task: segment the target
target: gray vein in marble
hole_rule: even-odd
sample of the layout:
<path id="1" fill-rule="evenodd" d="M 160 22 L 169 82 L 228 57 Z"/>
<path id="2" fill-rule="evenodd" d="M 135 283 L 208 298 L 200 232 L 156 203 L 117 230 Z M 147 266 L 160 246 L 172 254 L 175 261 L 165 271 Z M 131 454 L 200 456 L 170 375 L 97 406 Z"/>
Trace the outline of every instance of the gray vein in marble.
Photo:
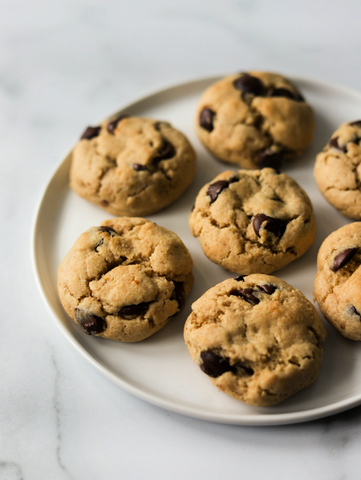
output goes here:
<path id="1" fill-rule="evenodd" d="M 74 478 L 67 469 L 63 462 L 61 449 L 62 443 L 62 435 L 61 430 L 62 426 L 61 417 L 61 413 L 59 397 L 60 391 L 59 392 L 60 378 L 60 374 L 59 370 L 54 353 L 52 355 L 52 360 L 54 368 L 55 375 L 54 384 L 53 407 L 55 412 L 56 426 L 56 432 L 57 436 L 56 443 L 56 453 L 57 461 L 62 471 L 66 474 L 69 479 L 74 479 Z"/>
<path id="2" fill-rule="evenodd" d="M 0 461 L 0 478 L 5 480 L 9 479 L 14 480 L 24 480 L 24 478 L 21 467 L 17 463 L 10 461 Z"/>

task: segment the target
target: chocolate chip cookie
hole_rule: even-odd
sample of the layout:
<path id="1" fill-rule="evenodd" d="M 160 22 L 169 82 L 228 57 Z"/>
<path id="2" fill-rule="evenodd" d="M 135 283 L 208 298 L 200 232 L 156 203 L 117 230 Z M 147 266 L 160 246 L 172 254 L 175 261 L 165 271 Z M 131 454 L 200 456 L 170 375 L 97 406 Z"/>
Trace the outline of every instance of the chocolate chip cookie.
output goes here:
<path id="1" fill-rule="evenodd" d="M 259 273 L 270 273 L 283 267 L 306 252 L 315 239 L 316 223 L 311 202 L 304 190 L 290 177 L 285 174 L 278 174 L 274 169 L 265 168 L 260 170 L 244 170 L 223 172 L 201 189 L 196 199 L 194 208 L 190 215 L 189 222 L 191 233 L 198 238 L 205 254 L 210 260 L 228 270 L 242 274 Z"/>
<path id="2" fill-rule="evenodd" d="M 327 201 L 344 215 L 350 218 L 360 220 L 361 218 L 361 120 L 342 124 L 333 134 L 330 140 L 323 150 L 317 156 L 314 171 L 314 176 L 319 190 Z"/>
<path id="3" fill-rule="evenodd" d="M 204 92 L 198 104 L 195 123 L 197 135 L 206 148 L 220 160 L 236 164 L 243 168 L 256 168 L 269 167 L 278 168 L 284 160 L 291 159 L 299 155 L 311 142 L 314 136 L 315 124 L 314 115 L 312 109 L 297 89 L 289 80 L 277 74 L 253 71 L 226 77 L 212 85 Z"/>
<path id="4" fill-rule="evenodd" d="M 192 358 L 218 389 L 237 399 L 256 406 L 269 406 L 277 403 L 311 384 L 318 376 L 323 355 L 322 341 L 326 338 L 326 332 L 321 320 L 312 304 L 302 293 L 276 277 L 259 274 L 254 274 L 227 280 L 210 289 L 192 305 L 192 312 L 185 324 L 184 337 Z"/>
<path id="5" fill-rule="evenodd" d="M 331 234 L 323 241 L 318 254 L 314 296 L 324 317 L 345 337 L 354 340 L 361 341 L 361 226 L 361 222 L 355 222 L 342 227 Z"/>
<path id="6" fill-rule="evenodd" d="M 109 212 L 115 215 L 143 216 L 157 212 L 176 200 L 190 184 L 194 178 L 196 157 L 194 150 L 185 136 L 166 122 L 161 122 L 146 118 L 130 117 L 122 115 L 104 122 L 99 126 L 87 128 L 72 153 L 72 161 L 70 173 L 70 186 L 82 197 L 102 207 Z"/>
<path id="7" fill-rule="evenodd" d="M 123 342 L 137 342 L 149 337 L 166 325 L 168 321 L 182 309 L 193 284 L 192 259 L 186 247 L 175 233 L 142 218 L 121 217 L 105 221 L 98 227 L 92 227 L 80 236 L 62 262 L 58 271 L 58 288 L 60 299 L 67 313 L 85 333 Z"/>

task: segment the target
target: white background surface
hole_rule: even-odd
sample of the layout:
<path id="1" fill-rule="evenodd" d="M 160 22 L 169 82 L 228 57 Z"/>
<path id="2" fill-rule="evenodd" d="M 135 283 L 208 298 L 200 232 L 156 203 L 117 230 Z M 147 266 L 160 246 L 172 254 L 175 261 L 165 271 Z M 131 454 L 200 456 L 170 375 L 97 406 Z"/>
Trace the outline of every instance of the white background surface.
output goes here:
<path id="1" fill-rule="evenodd" d="M 234 1 L 147 0 L 93 2 L 89 1 L 2 0 L 0 18 L 0 147 L 1 161 L 0 190 L 2 238 L 1 261 L 0 371 L 0 479 L 171 479 L 198 478 L 258 479 L 264 476 L 272 480 L 291 477 L 295 480 L 309 478 L 335 480 L 359 478 L 359 456 L 361 407 L 329 418 L 304 424 L 278 427 L 245 427 L 214 424 L 181 416 L 148 404 L 123 391 L 96 371 L 71 347 L 50 316 L 38 292 L 30 262 L 30 229 L 40 193 L 59 159 L 77 139 L 85 127 L 134 99 L 168 85 L 207 75 L 251 69 L 268 70 L 332 82 L 361 90 L 360 50 L 361 44 L 361 3 L 357 1 Z"/>

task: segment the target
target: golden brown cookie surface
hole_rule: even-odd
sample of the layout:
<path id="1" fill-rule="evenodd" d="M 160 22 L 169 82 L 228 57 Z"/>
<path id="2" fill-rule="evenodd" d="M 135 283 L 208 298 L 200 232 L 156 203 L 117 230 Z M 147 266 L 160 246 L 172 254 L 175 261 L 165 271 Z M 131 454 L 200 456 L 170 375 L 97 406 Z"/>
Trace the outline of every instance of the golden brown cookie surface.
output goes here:
<path id="1" fill-rule="evenodd" d="M 219 175 L 211 182 L 205 185 L 200 191 L 189 219 L 189 223 L 192 234 L 198 238 L 205 254 L 210 260 L 229 270 L 240 274 L 261 273 L 268 273 L 281 268 L 305 253 L 315 239 L 316 224 L 311 203 L 306 193 L 293 179 L 285 174 L 279 174 L 271 168 L 265 168 L 261 170 L 252 170 L 226 171 Z"/>
<path id="2" fill-rule="evenodd" d="M 330 140 L 323 150 L 317 156 L 314 171 L 314 175 L 318 188 L 327 201 L 344 215 L 352 219 L 361 220 L 361 121 L 353 121 L 341 125 L 333 134 Z"/>
<path id="3" fill-rule="evenodd" d="M 236 75 L 228 76 L 212 85 L 203 93 L 197 108 L 195 126 L 198 137 L 208 150 L 221 160 L 236 164 L 243 168 L 256 168 L 269 167 L 278 168 L 283 159 L 291 159 L 300 154 L 312 141 L 314 134 L 315 124 L 313 111 L 292 83 L 281 75 L 263 72 L 249 72 Z"/>
<path id="4" fill-rule="evenodd" d="M 236 279 L 229 279 L 210 289 L 192 305 L 192 312 L 185 324 L 184 337 L 192 358 L 217 388 L 237 399 L 256 406 L 269 406 L 277 403 L 312 383 L 318 376 L 323 354 L 321 343 L 325 339 L 326 331 L 314 307 L 302 293 L 276 277 L 258 274 L 254 274 Z"/>
<path id="5" fill-rule="evenodd" d="M 82 197 L 100 206 L 114 215 L 144 216 L 159 211 L 177 199 L 194 179 L 196 157 L 193 148 L 185 136 L 166 122 L 160 122 L 146 118 L 121 116 L 115 119 L 106 121 L 97 127 L 88 127 L 73 151 L 70 175 L 70 186 Z"/>
<path id="6" fill-rule="evenodd" d="M 314 296 L 324 317 L 345 337 L 354 340 L 361 340 L 361 222 L 354 222 L 338 229 L 326 238 L 320 247 L 317 259 L 317 269 Z"/>
<path id="7" fill-rule="evenodd" d="M 58 290 L 61 301 L 67 313 L 86 333 L 124 342 L 133 342 L 143 340 L 161 329 L 170 319 L 182 309 L 193 284 L 192 259 L 186 247 L 176 234 L 147 220 L 141 218 L 121 217 L 102 222 L 101 227 L 93 227 L 81 235 L 62 262 L 58 271 Z"/>

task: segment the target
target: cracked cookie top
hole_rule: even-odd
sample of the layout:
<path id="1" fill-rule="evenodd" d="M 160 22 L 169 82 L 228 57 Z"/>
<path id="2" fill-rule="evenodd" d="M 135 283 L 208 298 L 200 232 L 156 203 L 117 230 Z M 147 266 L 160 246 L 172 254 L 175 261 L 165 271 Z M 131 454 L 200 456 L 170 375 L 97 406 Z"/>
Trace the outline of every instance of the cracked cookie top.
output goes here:
<path id="1" fill-rule="evenodd" d="M 206 148 L 220 160 L 236 164 L 243 168 L 260 168 L 267 167 L 278 168 L 283 161 L 298 156 L 311 142 L 314 136 L 315 124 L 313 111 L 293 84 L 288 80 L 280 75 L 262 72 L 251 72 L 228 76 L 212 85 L 204 92 L 197 107 L 195 127 L 199 138 Z"/>
<path id="2" fill-rule="evenodd" d="M 327 201 L 344 215 L 350 218 L 360 220 L 361 218 L 361 120 L 343 123 L 333 134 L 330 140 L 322 151 L 317 156 L 314 171 L 314 176 L 319 190 Z"/>
<path id="3" fill-rule="evenodd" d="M 324 317 L 345 337 L 354 340 L 361 341 L 361 226 L 361 222 L 354 222 L 343 227 L 330 234 L 324 241 L 320 247 L 317 259 L 317 269 L 314 296 Z"/>
<path id="4" fill-rule="evenodd" d="M 285 174 L 278 174 L 274 169 L 265 168 L 260 170 L 244 170 L 223 172 L 200 190 L 189 219 L 191 233 L 198 237 L 205 255 L 212 261 L 227 269 L 241 274 L 260 273 L 269 273 L 283 267 L 306 252 L 314 240 L 316 228 L 312 205 L 306 193 L 293 179 Z"/>
<path id="5" fill-rule="evenodd" d="M 235 398 L 256 406 L 266 406 L 278 403 L 313 382 L 318 376 L 323 354 L 322 343 L 326 336 L 326 331 L 313 305 L 302 293 L 276 277 L 259 274 L 255 274 L 227 280 L 210 289 L 192 305 L 192 312 L 185 324 L 184 337 L 192 358 L 218 389 Z"/>
<path id="6" fill-rule="evenodd" d="M 146 118 L 132 117 L 122 115 L 104 122 L 99 126 L 87 128 L 73 151 L 70 175 L 70 186 L 82 197 L 100 206 L 115 215 L 145 216 L 160 210 L 176 200 L 190 184 L 194 178 L 196 156 L 193 148 L 185 136 L 166 122 L 161 122 Z"/>
<path id="7" fill-rule="evenodd" d="M 140 218 L 121 217 L 103 221 L 100 227 L 92 227 L 80 236 L 62 262 L 58 271 L 58 288 L 60 299 L 67 313 L 80 327 L 86 333 L 124 342 L 133 342 L 140 341 L 152 335 L 166 325 L 170 318 L 182 309 L 193 284 L 192 259 L 186 247 L 176 234 L 147 220 Z"/>

